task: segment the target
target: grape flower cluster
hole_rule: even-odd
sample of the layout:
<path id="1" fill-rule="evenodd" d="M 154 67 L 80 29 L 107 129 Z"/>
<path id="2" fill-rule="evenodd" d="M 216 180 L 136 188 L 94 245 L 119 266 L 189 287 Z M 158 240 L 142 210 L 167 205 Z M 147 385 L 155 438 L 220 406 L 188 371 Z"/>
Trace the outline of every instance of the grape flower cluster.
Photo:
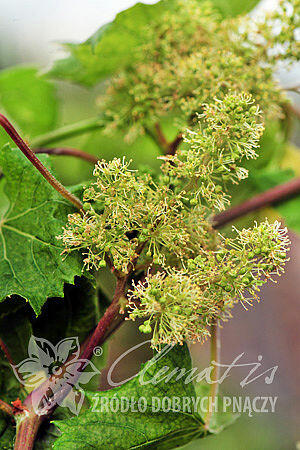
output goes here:
<path id="1" fill-rule="evenodd" d="M 234 229 L 234 235 L 222 235 L 213 229 L 211 218 L 214 211 L 221 210 L 230 202 L 226 187 L 228 183 L 237 183 L 247 176 L 247 172 L 241 165 L 243 159 L 257 158 L 259 149 L 259 139 L 263 131 L 260 109 L 248 93 L 228 94 L 222 99 L 203 105 L 195 128 L 186 130 L 183 146 L 176 155 L 164 155 L 160 174 L 152 174 L 146 171 L 131 170 L 129 162 L 116 158 L 108 162 L 101 159 L 94 168 L 95 181 L 86 186 L 84 193 L 84 213 L 70 214 L 61 237 L 66 253 L 80 250 L 84 255 L 84 264 L 88 270 L 101 270 L 108 264 L 113 271 L 117 270 L 119 277 L 131 275 L 127 293 L 129 320 L 144 319 L 139 331 L 152 334 L 152 346 L 158 349 L 164 344 L 177 344 L 186 340 L 203 341 L 209 334 L 208 325 L 214 321 L 228 318 L 232 307 L 239 300 L 246 307 L 258 298 L 259 286 L 283 272 L 289 243 L 286 230 L 277 222 L 271 224 L 267 221 L 257 224 L 253 228 L 240 230 Z"/>

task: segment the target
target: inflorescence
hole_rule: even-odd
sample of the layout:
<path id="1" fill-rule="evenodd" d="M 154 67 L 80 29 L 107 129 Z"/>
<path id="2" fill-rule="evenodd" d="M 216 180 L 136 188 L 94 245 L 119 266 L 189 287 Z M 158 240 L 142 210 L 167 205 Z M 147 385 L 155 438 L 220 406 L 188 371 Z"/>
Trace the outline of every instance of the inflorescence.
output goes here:
<path id="1" fill-rule="evenodd" d="M 129 139 L 152 130 L 156 123 L 161 122 L 167 116 L 172 117 L 176 128 L 183 129 L 197 123 L 197 114 L 202 112 L 203 105 L 211 102 L 216 98 L 223 100 L 228 93 L 243 92 L 253 95 L 262 109 L 265 119 L 282 117 L 287 100 L 280 88 L 273 75 L 277 62 L 285 60 L 289 63 L 299 59 L 299 40 L 296 33 L 299 28 L 299 0 L 282 0 L 274 13 L 264 15 L 263 19 L 255 21 L 246 16 L 223 20 L 208 2 L 200 2 L 196 0 L 176 0 L 173 8 L 149 26 L 145 38 L 146 43 L 141 49 L 138 61 L 119 73 L 110 81 L 103 105 L 103 110 L 108 119 L 107 131 L 117 128 L 125 130 Z"/>
<path id="2" fill-rule="evenodd" d="M 94 171 L 95 181 L 84 189 L 84 214 L 71 214 L 61 237 L 67 252 L 80 249 L 84 254 L 84 263 L 87 269 L 99 270 L 109 264 L 113 270 L 117 270 L 119 278 L 130 274 L 133 281 L 127 295 L 129 302 L 129 319 L 143 318 L 144 322 L 140 327 L 140 332 L 153 333 L 152 346 L 159 349 L 162 344 L 181 343 L 185 340 L 201 341 L 209 335 L 208 325 L 217 319 L 225 319 L 236 301 L 240 300 L 245 307 L 258 297 L 259 288 L 266 281 L 282 273 L 289 244 L 285 229 L 281 229 L 279 223 L 269 224 L 267 220 L 251 229 L 235 230 L 235 237 L 219 235 L 212 227 L 211 217 L 214 210 L 224 209 L 229 200 L 226 190 L 226 183 L 237 183 L 247 176 L 247 171 L 240 166 L 243 158 L 254 158 L 258 157 L 259 139 L 263 130 L 260 111 L 250 94 L 243 93 L 238 95 L 229 94 L 213 103 L 202 105 L 202 112 L 198 117 L 198 125 L 192 130 L 186 130 L 184 146 L 176 155 L 163 157 L 161 174 L 156 176 L 146 172 L 131 170 L 129 162 L 117 158 L 109 162 L 99 160 Z M 139 267 L 148 275 L 138 282 Z"/>

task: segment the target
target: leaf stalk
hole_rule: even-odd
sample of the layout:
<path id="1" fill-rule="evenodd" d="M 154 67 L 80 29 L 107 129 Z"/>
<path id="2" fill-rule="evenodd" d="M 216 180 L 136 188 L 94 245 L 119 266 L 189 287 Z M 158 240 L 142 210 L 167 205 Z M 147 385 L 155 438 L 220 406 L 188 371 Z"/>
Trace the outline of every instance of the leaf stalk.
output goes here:
<path id="1" fill-rule="evenodd" d="M 84 207 L 80 200 L 66 189 L 49 171 L 41 162 L 35 155 L 34 153 L 24 141 L 18 133 L 13 126 L 4 115 L 0 114 L 0 124 L 27 158 L 33 165 L 56 191 L 67 200 L 69 201 L 80 210 Z"/>

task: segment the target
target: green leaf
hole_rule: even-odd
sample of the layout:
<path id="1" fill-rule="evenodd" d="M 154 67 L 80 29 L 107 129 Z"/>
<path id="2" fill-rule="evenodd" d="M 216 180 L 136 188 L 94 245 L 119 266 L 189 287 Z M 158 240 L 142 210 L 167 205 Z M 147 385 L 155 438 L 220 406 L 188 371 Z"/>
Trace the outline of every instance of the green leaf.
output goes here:
<path id="1" fill-rule="evenodd" d="M 215 400 L 216 406 L 213 410 L 212 416 L 209 422 L 209 429 L 210 433 L 214 434 L 218 434 L 237 420 L 239 414 L 231 412 L 228 407 L 224 407 L 223 398 L 219 395 Z M 195 388 L 198 397 L 204 397 L 208 398 L 210 394 L 210 386 L 206 383 L 196 383 Z M 198 410 L 201 416 L 205 416 L 206 412 L 206 408 L 202 410 Z M 208 402 L 203 402 L 203 408 L 208 407 Z"/>
<path id="2" fill-rule="evenodd" d="M 258 0 L 247 0 L 243 2 L 239 0 L 212 0 L 212 4 L 219 10 L 224 18 L 229 17 L 233 17 L 241 14 L 245 14 L 251 11 L 259 2 Z"/>
<path id="3" fill-rule="evenodd" d="M 61 242 L 55 237 L 61 234 L 63 226 L 66 222 L 68 213 L 73 212 L 73 208 L 50 186 L 42 176 L 28 161 L 18 149 L 12 149 L 7 145 L 0 151 L 0 165 L 5 175 L 5 184 L 4 191 L 9 200 L 9 208 L 2 217 L 0 229 L 0 301 L 13 294 L 17 294 L 28 300 L 36 313 L 39 314 L 43 305 L 48 297 L 63 297 L 63 283 L 73 283 L 75 275 L 80 275 L 82 266 L 79 254 L 72 254 L 64 260 L 61 254 L 63 249 Z M 50 161 L 47 157 L 40 158 L 46 165 Z"/>
<path id="4" fill-rule="evenodd" d="M 164 411 L 161 404 L 156 413 L 152 407 L 157 397 L 161 402 L 163 398 L 178 398 L 182 406 L 184 398 L 191 402 L 196 399 L 195 389 L 192 382 L 184 383 L 192 367 L 187 345 L 174 347 L 166 354 L 165 350 L 160 354 L 156 354 L 142 369 L 140 375 L 118 387 L 105 392 L 93 393 L 88 394 L 91 404 L 90 409 L 77 417 L 62 421 L 55 421 L 56 426 L 61 430 L 62 435 L 55 443 L 53 449 L 68 450 L 75 447 L 77 450 L 89 448 L 115 448 L 122 449 L 137 448 L 168 449 L 183 445 L 206 434 L 200 415 L 191 406 L 191 411 L 185 410 L 179 411 L 171 408 L 168 412 Z M 124 397 L 135 403 L 143 396 L 146 407 L 144 412 L 134 412 L 131 408 L 126 412 L 114 411 L 110 408 L 101 410 L 101 402 L 104 397 L 109 401 L 113 398 L 120 400 Z M 173 376 L 166 380 L 164 378 L 174 370 Z M 184 370 L 185 376 L 178 376 Z M 96 413 L 97 405 L 100 410 Z"/>
<path id="5" fill-rule="evenodd" d="M 8 117 L 22 134 L 25 139 L 44 133 L 53 129 L 56 123 L 57 113 L 57 103 L 54 86 L 43 77 L 39 76 L 35 68 L 21 67 L 15 67 L 0 72 L 0 109 L 1 113 L 7 115 Z M 8 142 L 9 138 L 2 128 L 0 131 L 0 147 Z"/>
<path id="6" fill-rule="evenodd" d="M 164 12 L 171 9 L 176 5 L 178 0 L 162 0 L 152 5 L 147 5 L 142 3 L 138 3 L 132 7 L 118 14 L 114 21 L 101 27 L 96 33 L 85 42 L 78 44 L 66 44 L 65 48 L 69 50 L 70 56 L 64 59 L 57 60 L 50 72 L 50 75 L 56 78 L 67 80 L 89 86 L 94 85 L 135 60 L 136 56 L 136 50 L 144 43 L 145 35 L 145 28 L 152 22 L 159 19 Z M 223 17 L 233 16 L 250 11 L 258 2 L 257 0 L 249 0 L 242 2 L 239 0 L 213 0 L 212 3 L 221 13 Z"/>
<path id="7" fill-rule="evenodd" d="M 256 187 L 258 191 L 263 192 L 271 188 L 283 183 L 287 182 L 293 178 L 293 171 L 289 169 L 284 170 L 261 171 L 251 175 L 251 181 Z M 279 204 L 274 206 L 275 210 L 282 216 L 287 227 L 299 233 L 300 233 L 300 195 L 296 196 L 296 197 L 286 200 Z"/>

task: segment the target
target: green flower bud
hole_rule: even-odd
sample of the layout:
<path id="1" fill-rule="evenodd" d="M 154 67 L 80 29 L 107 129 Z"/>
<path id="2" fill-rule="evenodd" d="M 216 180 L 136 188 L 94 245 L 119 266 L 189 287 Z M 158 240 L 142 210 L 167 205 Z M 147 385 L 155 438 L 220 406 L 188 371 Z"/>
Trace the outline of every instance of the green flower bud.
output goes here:
<path id="1" fill-rule="evenodd" d="M 143 332 L 145 334 L 150 334 L 152 331 L 152 329 L 150 325 L 149 324 L 144 327 Z"/>
<path id="2" fill-rule="evenodd" d="M 91 208 L 91 204 L 87 202 L 84 202 L 83 205 L 83 210 L 85 211 L 89 211 Z"/>

